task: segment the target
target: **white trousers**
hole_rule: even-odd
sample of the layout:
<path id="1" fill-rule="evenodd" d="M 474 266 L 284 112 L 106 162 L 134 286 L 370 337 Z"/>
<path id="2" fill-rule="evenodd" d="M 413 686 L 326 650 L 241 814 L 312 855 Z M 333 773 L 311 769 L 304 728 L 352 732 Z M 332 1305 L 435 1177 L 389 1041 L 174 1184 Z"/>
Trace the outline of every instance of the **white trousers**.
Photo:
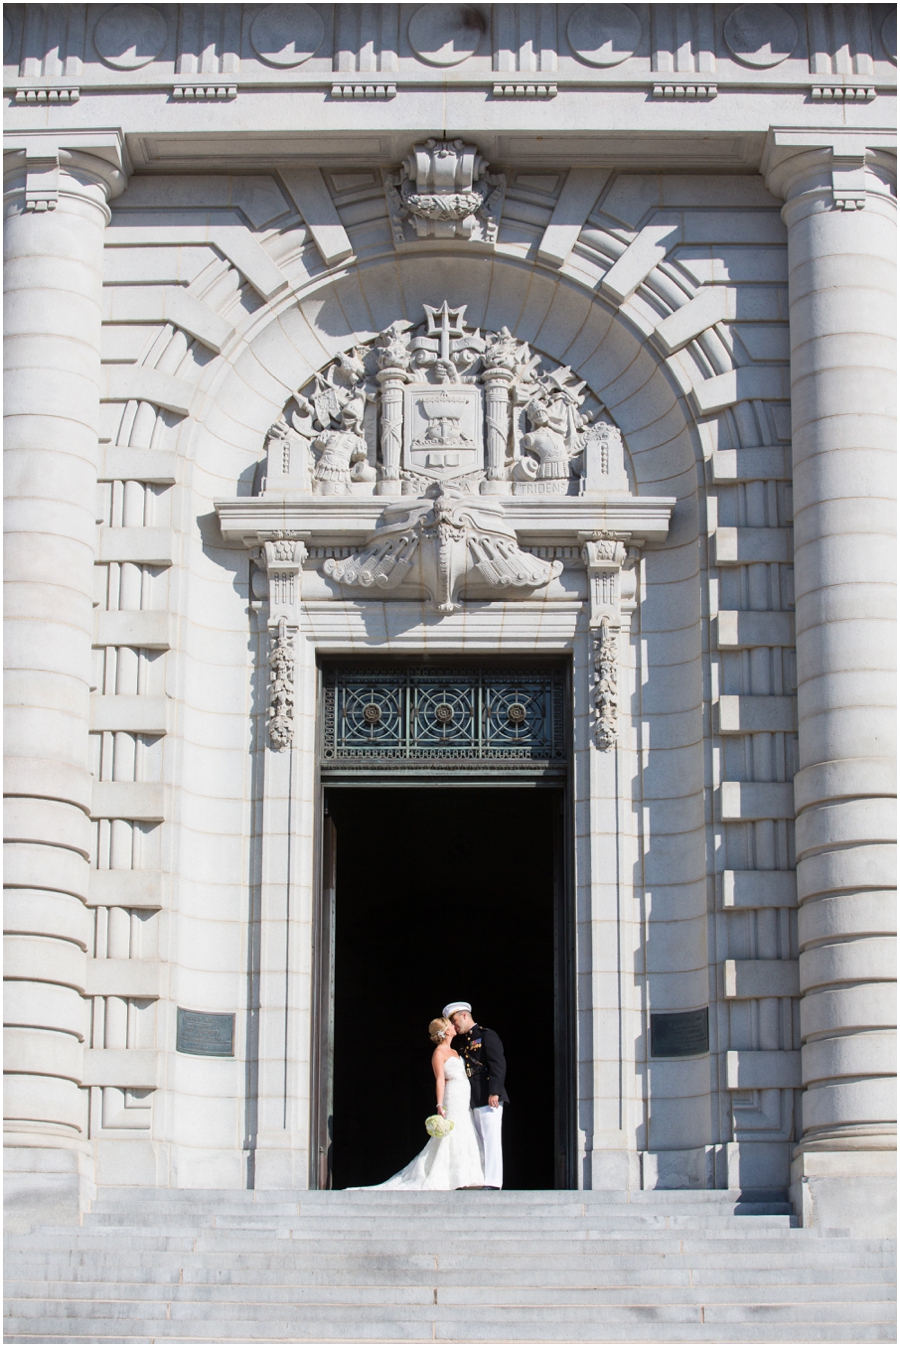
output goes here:
<path id="1" fill-rule="evenodd" d="M 484 1106 L 473 1109 L 473 1121 L 481 1143 L 484 1162 L 484 1186 L 502 1188 L 503 1184 L 503 1164 L 501 1134 L 503 1109 L 502 1104 L 495 1109 L 489 1106 Z"/>

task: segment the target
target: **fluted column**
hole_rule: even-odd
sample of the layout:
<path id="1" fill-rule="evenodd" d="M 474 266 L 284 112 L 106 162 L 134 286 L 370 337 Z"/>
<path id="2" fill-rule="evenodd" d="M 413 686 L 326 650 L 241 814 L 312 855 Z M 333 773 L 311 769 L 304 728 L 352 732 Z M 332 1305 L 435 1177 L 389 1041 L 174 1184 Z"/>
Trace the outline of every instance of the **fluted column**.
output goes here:
<path id="1" fill-rule="evenodd" d="M 17 1173 L 7 1184 L 8 1200 L 30 1210 L 50 1207 L 60 1218 L 74 1219 L 88 1178 L 86 1093 L 81 1087 L 87 1003 L 82 998 L 92 926 L 86 906 L 91 848 L 89 724 L 100 378 L 101 295 L 104 231 L 110 215 L 108 200 L 124 188 L 124 174 L 112 161 L 35 138 L 5 155 L 5 240 L 6 742 L 5 789 L 6 977 L 5 1134 L 7 1166 Z"/>
<path id="2" fill-rule="evenodd" d="M 378 372 L 377 377 L 381 392 L 380 432 L 382 464 L 381 478 L 376 489 L 378 494 L 399 494 L 402 444 L 403 408 L 403 388 L 408 379 L 406 369 L 394 363 L 386 363 Z"/>
<path id="3" fill-rule="evenodd" d="M 894 586 L 895 199 L 893 193 L 895 158 L 872 147 L 873 141 L 837 135 L 829 145 L 790 144 L 787 133 L 770 134 L 766 182 L 786 203 L 781 213 L 788 229 L 799 754 L 795 791 L 803 1070 L 802 1135 L 793 1162 L 794 1197 L 806 1223 L 880 1229 L 895 1129 L 894 847 L 895 827 L 893 672 L 895 659 Z"/>
<path id="4" fill-rule="evenodd" d="M 483 494 L 504 494 L 511 490 L 506 480 L 506 459 L 509 431 L 509 408 L 510 386 L 515 375 L 509 369 L 497 364 L 488 364 L 481 377 L 485 388 L 486 408 L 486 471 L 482 489 Z"/>

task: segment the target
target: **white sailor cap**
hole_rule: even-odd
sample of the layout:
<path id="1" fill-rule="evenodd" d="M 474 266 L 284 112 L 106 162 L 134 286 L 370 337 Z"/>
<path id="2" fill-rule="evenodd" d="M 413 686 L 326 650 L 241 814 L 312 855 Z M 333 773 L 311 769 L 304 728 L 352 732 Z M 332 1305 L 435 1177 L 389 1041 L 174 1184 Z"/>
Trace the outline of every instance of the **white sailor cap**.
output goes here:
<path id="1" fill-rule="evenodd" d="M 454 1012 L 461 1011 L 465 1011 L 471 1013 L 472 1009 L 471 1004 L 463 1001 L 451 1002 L 443 1008 L 442 1015 L 445 1018 L 449 1018 Z"/>

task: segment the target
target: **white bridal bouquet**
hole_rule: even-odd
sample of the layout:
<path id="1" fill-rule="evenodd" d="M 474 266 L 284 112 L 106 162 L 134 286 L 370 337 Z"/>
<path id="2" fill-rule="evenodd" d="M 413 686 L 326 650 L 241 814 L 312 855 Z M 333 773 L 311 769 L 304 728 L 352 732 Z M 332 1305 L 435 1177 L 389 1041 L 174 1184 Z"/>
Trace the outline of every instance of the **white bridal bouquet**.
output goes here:
<path id="1" fill-rule="evenodd" d="M 450 1119 L 437 1115 L 432 1115 L 426 1119 L 425 1124 L 428 1134 L 433 1138 L 441 1139 L 447 1136 L 454 1128 L 454 1122 Z"/>

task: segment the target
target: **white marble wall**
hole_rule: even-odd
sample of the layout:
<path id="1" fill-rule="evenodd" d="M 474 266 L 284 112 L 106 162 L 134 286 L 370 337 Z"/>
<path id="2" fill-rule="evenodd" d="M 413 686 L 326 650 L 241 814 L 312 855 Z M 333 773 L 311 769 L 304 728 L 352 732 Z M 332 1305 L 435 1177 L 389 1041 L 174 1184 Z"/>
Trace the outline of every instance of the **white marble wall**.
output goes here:
<path id="1" fill-rule="evenodd" d="M 451 618 L 410 628 L 405 614 L 376 610 L 335 607 L 309 562 L 306 615 L 317 650 L 395 649 L 390 627 L 399 621 L 404 651 L 428 648 L 511 653 L 526 649 L 574 650 L 577 679 L 576 832 L 579 847 L 580 1049 L 586 1068 L 580 1129 L 591 1160 L 582 1181 L 638 1181 L 633 1159 L 639 1151 L 674 1153 L 672 1181 L 706 1182 L 706 1149 L 723 1141 L 715 1116 L 714 1058 L 648 1064 L 645 1037 L 648 1010 L 694 1008 L 716 996 L 710 980 L 703 731 L 704 682 L 698 455 L 701 451 L 694 413 L 644 343 L 584 290 L 584 276 L 640 231 L 649 215 L 639 179 L 617 179 L 560 280 L 535 272 L 529 259 L 540 231 L 516 218 L 519 201 L 540 221 L 536 199 L 557 181 L 530 177 L 527 186 L 509 189 L 510 231 L 486 278 L 485 258 L 404 258 L 402 308 L 398 308 L 392 264 L 356 268 L 339 281 L 316 284 L 317 257 L 294 231 L 280 232 L 312 290 L 310 298 L 261 308 L 253 295 L 247 337 L 228 362 L 192 363 L 208 388 L 193 440 L 190 484 L 197 525 L 185 541 L 184 623 L 178 666 L 179 808 L 173 816 L 173 855 L 183 857 L 169 917 L 179 953 L 171 1000 L 203 1010 L 246 1009 L 247 928 L 243 917 L 261 884 L 260 979 L 260 1091 L 258 1183 L 305 1182 L 309 1019 L 301 1013 L 291 1057 L 292 1143 L 268 1136 L 264 1100 L 280 1117 L 284 1046 L 272 989 L 281 975 L 287 799 L 295 791 L 294 1005 L 308 1005 L 313 793 L 312 730 L 290 786 L 270 783 L 286 772 L 286 760 L 265 750 L 266 802 L 260 804 L 262 767 L 250 758 L 252 713 L 261 714 L 247 602 L 246 553 L 221 550 L 204 522 L 214 500 L 249 485 L 265 431 L 288 395 L 327 355 L 446 292 L 469 306 L 468 321 L 489 329 L 504 325 L 585 376 L 625 431 L 637 489 L 680 498 L 674 529 L 664 550 L 647 554 L 633 639 L 636 663 L 634 724 L 627 728 L 620 757 L 599 755 L 590 742 L 584 648 L 563 609 L 543 637 L 532 605 L 500 605 L 480 636 L 466 618 L 462 640 Z M 177 1183 L 239 1182 L 243 1061 L 200 1062 L 172 1053 L 169 1025 L 165 1087 L 153 1103 L 166 1120 L 158 1131 Z M 684 213 L 674 260 L 656 282 L 676 300 L 715 274 L 697 267 L 695 238 L 712 228 L 731 232 L 716 199 L 684 180 L 667 186 L 667 208 Z M 212 257 L 191 287 L 204 304 L 240 319 L 238 277 Z M 130 210 L 148 205 L 148 185 L 140 184 L 134 208 L 126 196 L 110 230 L 118 278 L 127 279 L 126 256 L 141 270 L 148 255 L 142 233 L 130 244 Z M 761 259 L 725 243 L 723 265 L 750 268 L 747 284 L 775 293 L 783 272 L 777 243 Z M 379 232 L 369 219 L 349 232 L 357 257 L 379 256 L 388 241 L 383 209 Z M 731 356 L 709 336 L 712 365 L 691 351 L 684 379 L 712 378 Z M 157 215 L 177 238 L 170 193 L 190 203 L 202 186 L 170 179 Z M 151 252 L 157 282 L 170 280 L 182 263 L 183 249 L 156 247 Z M 777 207 L 758 185 L 731 183 L 777 222 Z M 631 303 L 634 324 L 659 323 L 660 313 L 640 294 Z M 621 895 L 634 890 L 638 878 L 633 918 L 621 922 Z M 635 839 L 610 875 L 618 834 Z M 260 861 L 259 834 L 285 838 Z M 264 179 L 236 189 L 266 201 Z M 616 1027 L 630 1016 L 632 1039 Z M 657 1101 L 647 1126 L 648 1096 Z"/>

